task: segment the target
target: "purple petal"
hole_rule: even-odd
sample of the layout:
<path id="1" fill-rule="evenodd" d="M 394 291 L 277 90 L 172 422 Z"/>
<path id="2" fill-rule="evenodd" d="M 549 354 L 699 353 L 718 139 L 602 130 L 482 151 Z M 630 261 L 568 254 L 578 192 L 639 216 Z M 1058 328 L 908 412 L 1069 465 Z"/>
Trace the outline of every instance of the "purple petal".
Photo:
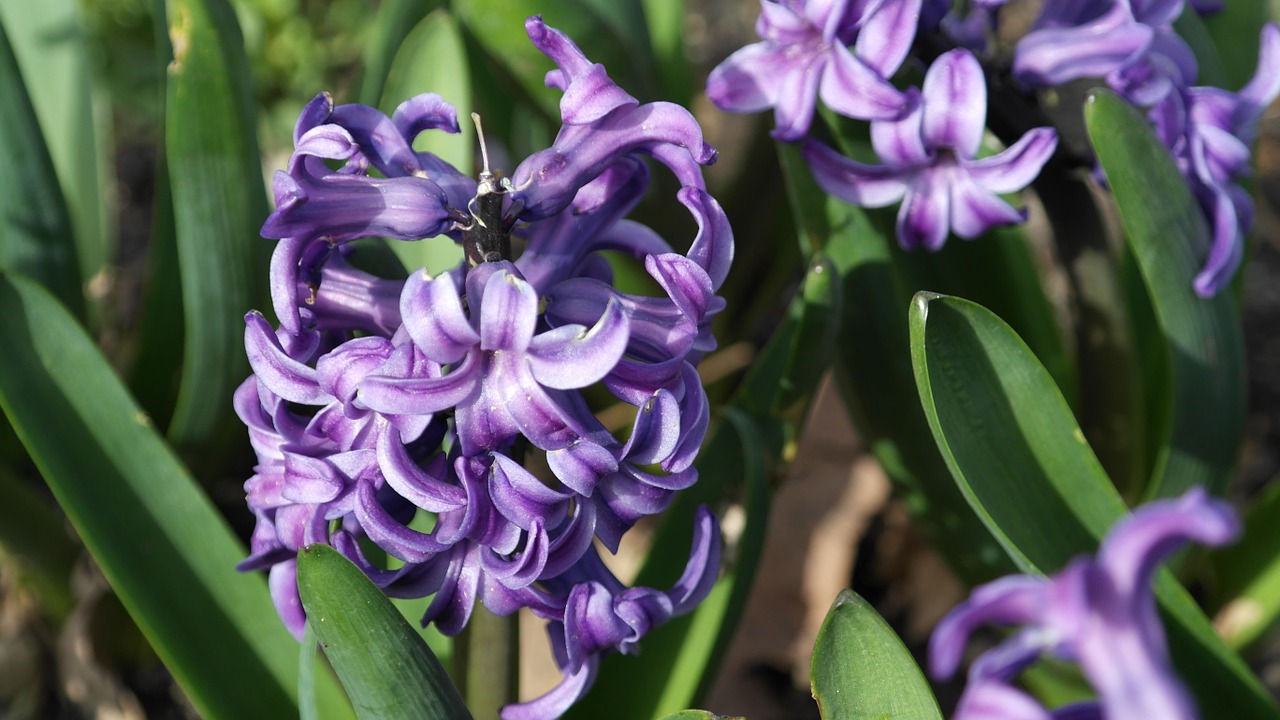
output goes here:
<path id="1" fill-rule="evenodd" d="M 1108 11 L 1080 25 L 1064 27 L 1046 27 L 1029 32 L 1016 46 L 1014 61 L 1014 74 L 1019 81 L 1033 86 L 1054 85 L 1082 77 L 1103 77 L 1115 70 L 1132 55 L 1147 48 L 1153 37 L 1153 28 L 1133 21 L 1127 2 L 1112 2 Z"/>
<path id="2" fill-rule="evenodd" d="M 433 473 L 424 470 L 409 455 L 407 450 L 397 437 L 397 433 L 388 428 L 379 435 L 377 446 L 377 457 L 379 466 L 388 485 L 412 504 L 431 512 L 441 513 L 463 507 L 466 501 L 465 492 L 461 487 L 444 482 L 442 478 L 446 470 L 437 459 L 443 457 L 439 455 L 432 458 Z"/>
<path id="3" fill-rule="evenodd" d="M 1253 77 L 1239 93 L 1240 97 L 1252 108 L 1254 114 L 1259 114 L 1273 102 L 1280 93 L 1280 28 L 1274 23 L 1268 23 L 1261 29 L 1258 67 Z"/>
<path id="4" fill-rule="evenodd" d="M 481 577 L 480 546 L 473 543 L 458 546 L 452 551 L 445 578 L 423 617 L 423 623 L 433 622 L 443 635 L 452 637 L 458 634 L 467 623 L 474 606 Z"/>
<path id="5" fill-rule="evenodd" d="M 482 350 L 521 353 L 528 348 L 536 326 L 538 307 L 538 297 L 531 285 L 506 270 L 491 274 L 484 287 L 480 316 L 480 346 Z"/>
<path id="6" fill-rule="evenodd" d="M 390 119 L 399 134 L 411 147 L 416 136 L 425 130 L 434 129 L 456 134 L 459 130 L 455 108 L 436 93 L 423 93 L 401 102 Z"/>
<path id="7" fill-rule="evenodd" d="M 480 342 L 480 338 L 463 311 L 458 291 L 451 274 L 445 273 L 433 279 L 424 270 L 413 273 L 406 281 L 400 299 L 400 312 L 409 335 L 426 356 L 442 364 L 451 364 L 459 361 Z"/>
<path id="8" fill-rule="evenodd" d="M 324 405 L 331 399 L 319 386 L 314 369 L 286 355 L 275 333 L 261 314 L 254 311 L 246 315 L 245 345 L 249 363 L 262 384 L 283 399 L 297 403 L 313 405 Z"/>
<path id="9" fill-rule="evenodd" d="M 363 152 L 378 170 L 389 178 L 408 176 L 421 169 L 408 140 L 393 121 L 380 111 L 370 106 L 354 104 L 336 106 L 330 118 L 330 122 L 340 125 L 351 133 Z"/>
<path id="10" fill-rule="evenodd" d="M 390 341 L 384 338 L 371 336 L 352 339 L 318 359 L 315 370 L 318 383 L 326 393 L 344 403 L 353 400 L 360 383 L 365 377 L 381 368 L 393 351 Z"/>
<path id="11" fill-rule="evenodd" d="M 569 446 L 546 454 L 548 464 L 555 475 L 563 484 L 584 497 L 590 497 L 600 479 L 617 471 L 617 461 L 610 451 L 590 441 L 579 441 Z"/>
<path id="12" fill-rule="evenodd" d="M 694 533 L 689 562 L 681 576 L 666 594 L 672 603 L 674 616 L 684 615 L 704 600 L 716 581 L 720 566 L 721 540 L 718 522 L 714 514 L 705 506 L 698 506 L 694 520 Z"/>
<path id="13" fill-rule="evenodd" d="M 566 325 L 543 333 L 532 339 L 528 351 L 528 360 L 533 377 L 544 386 L 557 389 L 583 388 L 598 382 L 614 368 L 626 349 L 629 337 L 629 322 L 618 300 L 609 302 L 598 322 L 590 330 L 580 325 Z"/>
<path id="14" fill-rule="evenodd" d="M 757 112 L 773 106 L 780 94 L 781 78 L 785 75 L 780 70 L 780 64 L 789 62 L 777 46 L 770 43 L 755 43 L 739 49 L 727 58 L 710 73 L 707 80 L 706 95 L 716 106 L 728 112 L 743 113 Z"/>
<path id="15" fill-rule="evenodd" d="M 882 2 L 866 17 L 855 42 L 855 54 L 883 78 L 890 78 L 900 67 L 914 41 L 921 14 L 922 0 L 899 0 L 892 2 Z"/>
<path id="16" fill-rule="evenodd" d="M 909 109 L 909 96 L 898 90 L 871 67 L 842 45 L 837 44 L 830 52 L 830 60 L 821 75 L 820 95 L 823 101 L 835 111 L 848 117 L 865 120 L 884 120 L 897 118 Z"/>
<path id="17" fill-rule="evenodd" d="M 357 405 L 388 415 L 419 415 L 439 412 L 459 405 L 475 392 L 482 381 L 483 362 L 474 354 L 469 354 L 461 364 L 442 377 L 414 378 L 402 378 L 379 375 L 366 377 L 357 394 Z"/>
<path id="18" fill-rule="evenodd" d="M 709 277 L 713 289 L 720 289 L 732 263 L 734 250 L 732 229 L 724 211 L 716 200 L 700 188 L 686 187 L 677 192 L 677 199 L 689 209 L 698 227 L 698 232 L 686 256 L 702 267 Z M 655 250 L 647 253 L 652 255 L 661 254 Z"/>
<path id="19" fill-rule="evenodd" d="M 309 130 L 326 122 L 332 113 L 334 106 L 333 98 L 329 93 L 323 92 L 316 95 L 302 110 L 295 125 L 293 140 L 295 145 L 299 143 L 303 135 Z"/>
<path id="20" fill-rule="evenodd" d="M 931 149 L 949 148 L 955 150 L 960 157 L 968 159 L 975 156 L 980 146 L 986 118 L 987 90 L 982 68 L 975 57 L 968 50 L 958 49 L 947 52 L 934 61 L 925 76 L 922 93 L 924 105 L 922 127 L 922 136 L 925 146 Z"/>
<path id="21" fill-rule="evenodd" d="M 953 675 L 960 665 L 969 636 L 979 627 L 989 623 L 1020 624 L 1036 621 L 1044 611 L 1048 583 L 1046 579 L 1020 575 L 1012 575 L 983 585 L 975 589 L 967 600 L 949 612 L 935 627 L 929 643 L 929 673 L 936 679 L 944 679 Z"/>
<path id="22" fill-rule="evenodd" d="M 948 235 L 950 211 L 949 195 L 944 178 L 937 177 L 942 168 L 929 168 L 918 173 L 911 189 L 907 193 L 897 216 L 896 233 L 900 244 L 906 249 L 921 248 L 935 251 L 943 245 Z"/>
<path id="23" fill-rule="evenodd" d="M 355 495 L 355 513 L 360 525 L 374 542 L 389 554 L 407 563 L 416 563 L 426 561 L 449 548 L 431 535 L 418 532 L 409 528 L 392 518 L 377 500 L 372 483 L 359 483 Z"/>
<path id="24" fill-rule="evenodd" d="M 563 680 L 547 693 L 531 701 L 504 706 L 501 711 L 501 720 L 543 720 L 560 717 L 568 711 L 571 706 L 584 696 L 595 680 L 599 662 L 598 658 L 593 657 L 587 661 L 576 671 L 566 674 Z"/>
<path id="25" fill-rule="evenodd" d="M 865 165 L 849 159 L 817 141 L 808 141 L 802 151 L 818 184 L 828 193 L 854 204 L 865 207 L 881 207 L 895 203 L 903 198 L 908 188 L 908 176 L 901 170 L 894 167 Z"/>
<path id="26" fill-rule="evenodd" d="M 1243 232 L 1237 205 L 1228 189 L 1214 188 L 1202 192 L 1210 193 L 1211 199 L 1207 202 L 1201 200 L 1210 221 L 1212 240 L 1208 256 L 1203 267 L 1192 284 L 1197 294 L 1202 297 L 1212 297 L 1232 279 L 1243 258 Z M 1251 202 L 1246 194 L 1240 191 L 1242 202 Z"/>
<path id="27" fill-rule="evenodd" d="M 1026 221 L 1026 212 L 1014 208 L 994 194 L 977 184 L 963 172 L 956 172 L 950 187 L 950 225 L 954 233 L 961 238 L 970 239 L 976 238 L 992 228 L 998 226 L 1019 224 Z"/>
<path id="28" fill-rule="evenodd" d="M 624 91 L 612 81 L 603 65 L 595 64 L 586 72 L 572 79 L 567 86 L 560 103 L 562 121 L 568 125 L 582 125 L 600 120 L 609 113 L 620 107 L 637 105 L 638 101 Z"/>
<path id="29" fill-rule="evenodd" d="M 1104 540 L 1098 555 L 1098 565 L 1105 570 L 1121 594 L 1131 594 L 1147 589 L 1159 562 L 1188 541 L 1214 546 L 1230 543 L 1240 534 L 1240 524 L 1233 510 L 1224 502 L 1209 497 L 1202 488 L 1194 487 L 1179 498 L 1149 503 L 1139 508 L 1127 519 L 1113 527 Z"/>
<path id="30" fill-rule="evenodd" d="M 1053 720 L 1053 716 L 1037 701 L 1025 692 L 1002 682 L 988 680 L 984 682 L 970 682 L 957 706 L 952 720 Z"/>
<path id="31" fill-rule="evenodd" d="M 534 520 L 531 530 L 525 534 L 524 545 L 509 558 L 500 555 L 492 550 L 483 554 L 483 567 L 487 575 L 491 575 L 505 586 L 514 589 L 527 587 L 537 580 L 545 567 L 549 553 L 549 541 L 541 520 Z"/>
<path id="32" fill-rule="evenodd" d="M 909 91 L 912 109 L 899 119 L 871 122 L 871 137 L 873 148 L 881 161 L 890 167 L 909 168 L 932 163 L 932 151 L 925 147 L 922 131 L 925 109 L 917 91 L 913 89 Z"/>
<path id="33" fill-rule="evenodd" d="M 774 104 L 775 128 L 771 133 L 774 138 L 786 142 L 797 141 L 806 135 L 812 122 L 817 97 L 826 67 L 830 60 L 829 54 L 825 53 L 814 57 L 801 56 L 787 66 L 776 67 L 779 76 L 777 94 Z"/>
<path id="34" fill-rule="evenodd" d="M 556 527 L 564 516 L 568 501 L 573 495 L 550 488 L 518 464 L 501 454 L 494 453 L 490 472 L 489 489 L 494 505 L 505 518 L 521 529 L 532 532 L 536 522 L 545 527 Z"/>
<path id="35" fill-rule="evenodd" d="M 659 390 L 638 408 L 631 436 L 620 454 L 627 461 L 641 465 L 649 465 L 656 464 L 670 457 L 680 439 L 680 407 L 673 394 L 665 390 Z"/>
<path id="36" fill-rule="evenodd" d="M 268 582 L 271 598 L 284 625 L 297 640 L 301 643 L 305 630 L 306 616 L 301 602 L 297 584 L 296 558 L 291 558 L 271 567 L 268 576 Z"/>
<path id="37" fill-rule="evenodd" d="M 1052 128 L 1043 127 L 1033 129 L 1024 134 L 1014 145 L 995 155 L 964 163 L 964 168 L 973 180 L 989 191 L 999 194 L 1015 192 L 1029 186 L 1053 154 L 1057 146 L 1057 134 Z"/>

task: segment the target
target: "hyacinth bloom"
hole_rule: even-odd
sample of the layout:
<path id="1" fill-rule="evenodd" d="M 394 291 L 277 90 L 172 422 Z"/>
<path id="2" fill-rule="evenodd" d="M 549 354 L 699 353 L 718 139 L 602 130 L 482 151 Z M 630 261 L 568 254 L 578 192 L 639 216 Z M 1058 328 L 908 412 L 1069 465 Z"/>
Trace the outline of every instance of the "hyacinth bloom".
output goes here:
<path id="1" fill-rule="evenodd" d="M 707 82 L 707 96 L 724 111 L 748 113 L 774 108 L 776 126 L 772 134 L 781 141 L 797 141 L 809 131 L 818 96 L 828 107 L 843 115 L 864 120 L 898 118 L 907 108 L 908 98 L 885 80 L 898 70 L 911 47 L 920 20 L 921 0 L 884 1 L 848 0 L 761 0 L 761 13 L 755 29 L 763 41 L 739 49 L 712 71 Z"/>
<path id="2" fill-rule="evenodd" d="M 804 147 L 804 155 L 819 185 L 828 193 L 864 207 L 881 207 L 902 201 L 897 220 L 897 238 L 904 248 L 941 248 L 950 231 L 968 240 L 995 226 L 1024 222 L 1026 212 L 1014 209 L 997 195 L 1018 191 L 1031 183 L 1056 149 L 1057 135 L 1049 128 L 1034 128 L 1000 154 L 976 159 L 982 139 L 986 115 L 986 84 L 978 60 L 966 50 L 953 50 L 939 57 L 926 73 L 921 101 L 903 120 L 872 122 L 872 144 L 883 165 L 868 165 L 851 160 L 813 140 Z"/>
<path id="3" fill-rule="evenodd" d="M 1017 43 L 1013 67 L 1015 78 L 1030 86 L 1056 85 L 1075 79 L 1089 77 L 1106 78 L 1111 86 L 1139 105 L 1148 106 L 1160 100 L 1174 87 L 1194 81 L 1197 71 L 1193 52 L 1172 28 L 1172 23 L 1182 11 L 1185 0 L 1065 0 L 1047 3 L 1028 34 Z"/>
<path id="4" fill-rule="evenodd" d="M 693 463 L 709 423 L 709 403 L 694 366 L 716 345 L 709 324 L 725 303 L 717 294 L 732 261 L 733 239 L 724 211 L 705 190 L 700 167 L 716 158 L 690 113 L 670 103 L 641 104 L 612 82 L 568 37 L 534 17 L 525 22 L 531 42 L 557 64 L 546 83 L 562 91 L 563 127 L 551 146 L 526 158 L 504 182 L 487 169 L 475 180 L 412 144 L 421 131 L 458 131 L 454 108 L 430 93 L 405 101 L 392 116 L 320 95 L 303 110 L 296 127 L 294 156 L 273 182 L 277 203 L 262 232 L 279 240 L 270 269 L 278 329 L 256 312 L 246 316 L 245 346 L 254 374 L 236 391 L 235 409 L 248 428 L 259 462 L 245 490 L 257 523 L 243 569 L 268 569 L 271 593 L 285 625 L 300 638 L 306 620 L 296 586 L 296 552 L 308 543 L 331 543 L 392 597 L 431 597 L 423 618 L 451 636 L 465 627 L 477 601 L 504 616 L 526 607 L 545 619 L 564 682 L 544 697 L 502 710 L 508 720 L 557 718 L 590 687 L 601 653 L 634 651 L 645 632 L 691 610 L 709 591 L 720 569 L 720 538 L 715 515 L 700 509 L 686 572 L 671 589 L 627 588 L 603 565 L 596 546 L 615 552 L 623 535 L 637 520 L 661 511 L 698 477 Z M 462 243 L 466 262 L 437 276 L 418 269 L 406 280 L 382 279 L 347 263 L 350 241 L 366 237 Z M 625 217 L 647 192 L 650 172 L 642 155 L 671 171 L 681 186 L 675 198 L 691 215 L 698 232 L 680 253 L 652 230 Z M 602 251 L 617 252 L 641 262 L 661 292 L 646 297 L 618 291 Z M 582 392 L 590 386 L 609 393 L 635 416 L 622 441 L 599 422 Z M 394 570 L 364 553 L 369 542 L 400 562 Z M 522 461 L 535 453 L 547 471 L 535 476 Z M 519 257 L 511 255 L 512 235 L 523 240 Z"/>
<path id="5" fill-rule="evenodd" d="M 1160 562 L 1188 541 L 1217 546 L 1232 541 L 1240 531 L 1238 519 L 1226 503 L 1208 497 L 1202 489 L 1194 488 L 1179 498 L 1148 503 L 1111 529 L 1095 557 L 1078 557 L 1053 577 L 1009 576 L 975 589 L 968 600 L 950 612 L 936 628 L 929 646 L 930 673 L 939 678 L 950 677 L 958 670 L 969 635 L 979 627 L 993 623 L 1022 627 L 999 645 L 980 656 L 970 667 L 968 685 L 953 717 L 957 720 L 990 718 L 1159 718 L 1163 720 L 1195 720 L 1197 708 L 1171 666 L 1151 584 Z M 1097 699 L 1049 712 L 1011 682 L 1021 670 L 1045 655 L 1076 662 L 1096 692 Z"/>

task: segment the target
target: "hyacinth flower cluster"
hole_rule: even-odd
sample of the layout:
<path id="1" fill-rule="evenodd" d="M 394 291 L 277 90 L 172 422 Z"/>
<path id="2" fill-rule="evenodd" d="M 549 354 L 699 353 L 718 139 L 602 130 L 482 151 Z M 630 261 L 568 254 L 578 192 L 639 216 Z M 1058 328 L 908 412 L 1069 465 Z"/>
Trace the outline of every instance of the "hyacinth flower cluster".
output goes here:
<path id="1" fill-rule="evenodd" d="M 485 168 L 478 180 L 411 146 L 422 131 L 459 131 L 454 108 L 429 93 L 407 100 L 389 117 L 368 106 L 338 105 L 322 94 L 301 111 L 290 165 L 273 179 L 276 204 L 262 235 L 279 239 L 270 268 L 277 329 L 256 312 L 246 316 L 246 347 L 253 371 L 234 398 L 260 461 L 245 490 L 258 522 L 243 570 L 268 569 L 272 597 L 286 626 L 299 637 L 306 622 L 296 585 L 296 553 L 304 544 L 328 543 L 346 555 L 391 597 L 432 597 L 423 618 L 451 636 L 465 627 L 477 600 L 501 616 L 525 607 L 545 620 L 563 681 L 545 696 L 503 709 L 505 719 L 556 718 L 590 688 L 603 652 L 633 652 L 645 632 L 691 610 L 710 590 L 721 565 L 719 525 L 708 508 L 698 510 L 687 569 L 671 589 L 628 588 L 606 568 L 597 547 L 616 552 L 623 534 L 640 519 L 661 511 L 698 477 L 693 463 L 707 429 L 710 407 L 694 366 L 715 344 L 708 324 L 725 303 L 716 294 L 731 264 L 734 240 L 722 208 L 705 190 L 700 167 L 716 159 L 693 116 L 666 102 L 641 104 L 621 89 L 565 35 L 534 17 L 526 21 L 527 36 L 556 65 L 545 81 L 562 92 L 562 128 L 551 146 L 528 157 L 504 180 Z M 406 281 L 377 277 L 348 263 L 350 241 L 367 237 L 462 243 L 466 262 L 437 276 L 416 269 Z M 649 185 L 648 158 L 669 169 L 681 184 L 677 196 L 698 229 L 683 254 L 645 225 L 626 219 Z M 636 258 L 663 291 L 654 297 L 617 291 L 605 250 Z M 625 441 L 600 424 L 582 392 L 599 387 L 635 410 Z M 365 552 L 372 545 L 399 562 L 394 569 Z M 527 460 L 535 456 L 547 471 L 534 475 Z"/>
<path id="2" fill-rule="evenodd" d="M 970 666 L 966 688 L 953 717 L 957 720 L 1002 718 L 1071 720 L 1133 718 L 1160 718 L 1164 720 L 1193 720 L 1199 716 L 1195 704 L 1172 667 L 1151 584 L 1162 560 L 1190 541 L 1215 546 L 1232 542 L 1240 532 L 1239 521 L 1227 503 L 1208 497 L 1202 489 L 1194 488 L 1179 498 L 1150 502 L 1114 526 L 1103 541 L 1096 557 L 1080 556 L 1052 577 L 1011 575 L 979 587 L 939 623 L 929 643 L 929 672 L 940 679 L 952 676 L 959 669 L 970 634 L 987 624 L 1018 627 L 996 647 L 982 653 Z M 1048 711 L 1013 682 L 1023 669 L 1045 656 L 1076 663 L 1098 697 Z"/>
<path id="3" fill-rule="evenodd" d="M 940 55 L 930 67 L 921 89 L 896 90 L 889 80 L 902 67 L 921 29 L 975 23 L 996 6 L 990 2 L 974 4 L 981 17 L 952 18 L 937 2 L 916 0 L 763 0 L 757 31 L 764 40 L 735 52 L 711 73 L 707 85 L 707 96 L 721 108 L 733 112 L 752 112 L 772 107 L 778 124 L 773 136 L 785 141 L 801 140 L 808 133 L 818 96 L 833 112 L 870 123 L 873 148 L 882 164 L 872 165 L 851 160 L 817 140 L 806 140 L 803 153 L 819 185 L 830 194 L 866 208 L 900 204 L 896 233 L 902 247 L 940 249 L 951 232 L 968 240 L 995 227 L 1023 222 L 1027 215 L 998 196 L 1024 189 L 1037 175 L 1056 149 L 1056 134 L 1049 128 L 1034 128 L 1002 153 L 978 159 L 986 117 L 986 81 L 976 57 L 962 47 Z"/>

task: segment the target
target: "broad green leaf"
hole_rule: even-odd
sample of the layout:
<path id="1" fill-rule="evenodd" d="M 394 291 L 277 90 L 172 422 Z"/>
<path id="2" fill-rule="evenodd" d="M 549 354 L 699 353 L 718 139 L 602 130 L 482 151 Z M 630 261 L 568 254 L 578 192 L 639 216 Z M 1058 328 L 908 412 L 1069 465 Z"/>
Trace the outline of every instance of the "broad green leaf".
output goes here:
<path id="1" fill-rule="evenodd" d="M 1228 88 L 1222 59 L 1214 40 L 1208 31 L 1204 22 L 1192 5 L 1187 4 L 1180 16 L 1175 21 L 1173 26 L 1178 35 L 1184 39 L 1193 51 L 1198 68 L 1198 76 L 1195 85 Z M 1236 85 L 1231 89 L 1238 89 L 1240 85 Z"/>
<path id="2" fill-rule="evenodd" d="M 384 87 L 394 59 L 406 37 L 420 22 L 431 11 L 446 4 L 444 0 L 387 0 L 380 4 L 370 37 L 365 47 L 359 102 L 371 106 L 378 106 L 385 94 Z M 446 95 L 446 101 L 454 99 Z M 440 67 L 435 62 L 432 67 Z M 437 77 L 445 74 L 437 73 Z"/>
<path id="3" fill-rule="evenodd" d="M 695 704 L 707 691 L 746 601 L 762 551 L 769 503 L 764 464 L 760 454 L 764 442 L 747 415 L 731 407 L 725 409 L 719 428 L 704 447 L 698 461 L 699 483 L 681 493 L 666 514 L 634 585 L 665 589 L 677 578 L 687 562 L 693 515 L 698 504 L 715 504 L 731 489 L 741 490 L 746 522 L 735 551 L 725 554 L 736 557 L 698 609 L 648 633 L 642 640 L 640 656 L 610 655 L 604 659 L 596 685 L 565 717 L 582 719 L 608 717 L 617 720 L 645 720 Z"/>
<path id="4" fill-rule="evenodd" d="M 233 569 L 246 552 L 211 503 L 150 424 L 75 320 L 40 286 L 15 274 L 0 272 L 0 347 L 5 347 L 5 360 L 0 365 L 0 404 L 69 519 L 123 603 L 203 718 L 290 717 L 296 715 L 297 645 L 278 621 L 262 578 Z M 328 707 L 340 708 L 336 688 L 330 684 Z"/>
<path id="5" fill-rule="evenodd" d="M 955 479 L 974 510 L 1024 573 L 1052 573 L 1078 553 L 1093 552 L 1106 532 L 1125 513 L 1126 507 L 1094 456 L 1051 377 L 1009 326 L 984 308 L 961 299 L 920 292 L 913 303 L 911 316 L 912 360 L 922 404 L 939 447 Z M 1207 719 L 1280 718 L 1280 713 L 1242 660 L 1223 644 L 1192 599 L 1167 571 L 1160 574 L 1155 589 L 1165 619 L 1174 663 L 1199 699 L 1201 710 Z"/>
<path id="6" fill-rule="evenodd" d="M 361 720 L 417 718 L 424 720 L 468 720 L 472 717 L 442 666 L 418 634 L 365 575 L 339 552 L 325 545 L 311 545 L 301 549 L 298 558 L 298 583 L 302 602 L 322 648 L 342 682 Z"/>
<path id="7" fill-rule="evenodd" d="M 1208 231 L 1196 201 L 1169 154 L 1140 113 L 1114 94 L 1099 92 L 1086 104 L 1085 117 L 1089 134 L 1120 211 L 1129 245 L 1145 284 L 1161 332 L 1168 349 L 1170 386 L 1165 389 L 1167 404 L 1163 418 L 1152 419 L 1161 444 L 1155 474 L 1146 494 L 1148 498 L 1176 496 L 1195 484 L 1221 495 L 1233 473 L 1242 437 L 1245 395 L 1243 347 L 1239 317 L 1234 303 L 1226 291 L 1213 298 L 1198 298 L 1191 285 L 1207 254 Z"/>
<path id="8" fill-rule="evenodd" d="M 185 319 L 184 352 L 180 390 L 168 437 L 183 450 L 199 449 L 210 456 L 218 453 L 233 427 L 230 396 L 249 371 L 243 347 L 244 314 L 252 308 L 268 310 L 266 272 L 271 244 L 258 237 L 260 228 L 267 215 L 246 59 L 236 18 L 226 0 L 169 0 L 167 16 L 174 57 L 169 66 L 166 105 L 166 151 L 172 195 Z"/>
<path id="9" fill-rule="evenodd" d="M 662 98 L 683 104 L 692 96 L 693 88 L 689 62 L 685 55 L 686 44 L 684 38 L 686 9 L 684 0 L 641 0 L 654 59 L 661 82 Z"/>
<path id="10" fill-rule="evenodd" d="M 71 251 L 78 262 L 75 302 L 67 305 L 75 310 L 83 306 L 82 286 L 97 277 L 108 261 L 109 245 L 103 188 L 111 181 L 108 154 L 109 140 L 106 107 L 95 107 L 91 68 L 87 56 L 77 0 L 42 0 L 38 2 L 0 2 L 0 18 L 6 28 L 49 154 L 60 185 L 73 232 L 59 238 L 64 242 L 75 241 Z M 0 92 L 8 112 L 14 112 L 7 92 Z M 15 127 L 7 116 L 0 123 L 11 134 Z"/>
<path id="11" fill-rule="evenodd" d="M 39 125 L 4 27 L 0 25 L 0 125 L 6 132 L 0 146 L 0 268 L 24 273 L 47 287 L 76 315 L 83 316 L 84 302 L 70 217 Z"/>
<path id="12" fill-rule="evenodd" d="M 1213 567 L 1217 571 L 1218 593 L 1229 601 L 1216 612 L 1215 624 L 1228 644 L 1237 648 L 1248 647 L 1264 636 L 1280 619 L 1280 533 L 1274 532 L 1280 520 L 1280 484 L 1274 484 L 1265 496 L 1254 506 L 1246 517 L 1244 534 L 1239 542 L 1215 553 Z"/>
<path id="13" fill-rule="evenodd" d="M 916 394 L 911 372 L 906 311 L 910 296 L 900 268 L 894 264 L 893 240 L 867 211 L 826 195 L 817 186 L 795 147 L 781 144 L 779 152 L 802 246 L 808 254 L 826 252 L 841 273 L 843 300 L 834 374 L 855 424 L 904 497 L 923 532 L 957 572 L 971 584 L 987 580 L 1012 568 L 1002 551 L 964 501 L 936 447 L 925 417 L 917 403 L 901 401 Z"/>
<path id="14" fill-rule="evenodd" d="M 844 590 L 835 600 L 816 639 L 811 662 L 811 683 L 813 694 L 824 720 L 844 720 L 850 718 L 900 718 L 904 720 L 941 720 L 942 716 L 929 684 L 910 653 L 896 634 L 868 602 L 852 591 Z"/>
<path id="15" fill-rule="evenodd" d="M 404 39 L 391 66 L 379 106 L 386 112 L 393 112 L 400 103 L 423 92 L 438 93 L 456 108 L 460 131 L 457 135 L 434 130 L 422 132 L 414 143 L 414 150 L 431 152 L 465 173 L 470 173 L 477 148 L 475 128 L 470 117 L 471 112 L 470 91 L 471 81 L 464 44 L 456 22 L 446 9 L 437 9 L 423 18 Z M 444 236 L 409 242 L 389 240 L 388 244 L 406 267 L 412 270 L 425 267 L 432 273 L 438 273 L 457 265 L 463 257 L 461 246 Z M 440 67 L 450 67 L 450 73 L 440 73 Z"/>

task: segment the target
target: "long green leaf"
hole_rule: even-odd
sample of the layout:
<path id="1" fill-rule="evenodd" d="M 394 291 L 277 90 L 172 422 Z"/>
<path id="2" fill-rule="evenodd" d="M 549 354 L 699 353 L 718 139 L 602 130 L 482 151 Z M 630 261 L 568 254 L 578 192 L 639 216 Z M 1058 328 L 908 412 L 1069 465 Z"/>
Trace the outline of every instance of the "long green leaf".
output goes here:
<path id="1" fill-rule="evenodd" d="M 75 302 L 68 306 L 75 309 L 83 305 L 81 287 L 96 277 L 108 262 L 109 246 L 103 188 L 109 183 L 108 136 L 105 107 L 95 107 L 92 69 L 88 60 L 79 4 L 76 0 L 44 0 L 40 2 L 0 2 L 0 18 L 9 32 L 12 45 L 61 188 L 73 232 L 58 240 L 71 244 L 79 270 Z M 13 133 L 13 126 L 6 117 L 0 126 Z M 6 107 L 10 102 L 6 93 L 0 93 Z"/>
<path id="2" fill-rule="evenodd" d="M 1280 484 L 1273 483 L 1266 495 L 1247 514 L 1243 536 L 1239 542 L 1216 553 L 1213 564 L 1220 594 L 1229 600 L 1218 612 L 1215 623 L 1229 645 L 1238 648 L 1247 647 L 1259 640 L 1280 621 L 1280 534 L 1274 531 L 1280 521 Z"/>
<path id="3" fill-rule="evenodd" d="M 266 308 L 266 271 L 270 244 L 259 237 L 259 229 L 267 214 L 244 47 L 234 13 L 226 0 L 168 0 L 168 20 L 174 55 L 169 71 L 166 105 L 166 150 L 172 194 L 186 331 L 181 386 L 168 436 L 183 450 L 198 448 L 215 458 L 231 429 L 231 405 L 227 400 L 249 371 L 243 348 L 243 316 L 250 308 Z"/>
<path id="4" fill-rule="evenodd" d="M 4 27 L 0 24 L 0 127 L 5 128 L 5 138 L 0 144 L 0 268 L 22 272 L 46 286 L 75 314 L 83 317 L 84 305 L 71 221 L 44 139 Z"/>
<path id="5" fill-rule="evenodd" d="M 419 635 L 364 574 L 336 550 L 325 545 L 309 545 L 298 553 L 298 581 L 301 598 L 316 636 L 352 700 L 359 718 L 366 720 L 381 719 L 470 720 L 471 716 L 444 669 Z"/>
<path id="6" fill-rule="evenodd" d="M 1171 497 L 1200 484 L 1221 495 L 1232 475 L 1242 438 L 1245 403 L 1243 344 L 1237 309 L 1227 292 L 1210 299 L 1198 297 L 1191 286 L 1207 252 L 1208 230 L 1195 200 L 1164 145 L 1155 137 L 1145 118 L 1125 101 L 1110 93 L 1098 93 L 1086 104 L 1084 120 L 1120 211 L 1129 245 L 1145 284 L 1168 352 L 1170 382 L 1164 426 L 1154 428 L 1162 441 L 1154 477 L 1146 497 Z"/>
<path id="7" fill-rule="evenodd" d="M 123 603 L 204 718 L 290 717 L 296 714 L 297 645 L 278 622 L 262 578 L 233 570 L 246 553 L 226 524 L 150 424 L 75 320 L 41 286 L 14 274 L 0 272 L 0 346 L 5 348 L 4 362 L 0 363 L 0 404 L 77 531 Z"/>
<path id="8" fill-rule="evenodd" d="M 912 720 L 941 720 L 942 716 L 927 680 L 901 640 L 869 603 L 852 591 L 844 590 L 835 600 L 816 639 L 811 662 L 811 682 L 813 694 L 824 720 L 843 720 L 847 718 L 908 718 Z"/>
<path id="9" fill-rule="evenodd" d="M 376 107 L 384 96 L 385 84 L 394 59 L 406 37 L 428 13 L 444 4 L 444 0 L 387 0 L 379 5 L 378 14 L 373 25 L 371 37 L 366 45 L 363 61 L 363 73 L 359 95 L 359 102 Z M 447 100 L 453 99 L 445 95 Z"/>
<path id="10" fill-rule="evenodd" d="M 1056 572 L 1075 554 L 1094 551 L 1104 534 L 1124 513 L 1126 507 L 1091 451 L 1053 380 L 1009 326 L 981 306 L 959 299 L 920 292 L 913 304 L 911 317 L 912 359 L 921 400 L 941 452 L 970 505 L 1024 573 Z M 1226 647 L 1185 590 L 1166 572 L 1160 573 L 1155 590 L 1165 619 L 1174 663 L 1197 697 L 1204 716 L 1210 720 L 1240 718 L 1279 718 L 1280 712 L 1241 659 Z"/>

